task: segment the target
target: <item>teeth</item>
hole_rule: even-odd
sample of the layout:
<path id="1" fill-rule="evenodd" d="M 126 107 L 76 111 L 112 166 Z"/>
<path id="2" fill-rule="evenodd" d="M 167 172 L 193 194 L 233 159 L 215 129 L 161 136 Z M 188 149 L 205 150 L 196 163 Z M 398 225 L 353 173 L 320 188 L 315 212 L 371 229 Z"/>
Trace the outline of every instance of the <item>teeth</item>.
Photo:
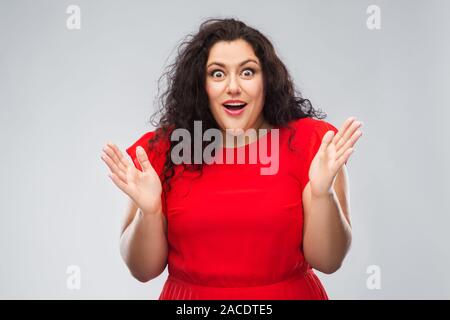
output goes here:
<path id="1" fill-rule="evenodd" d="M 243 109 L 246 105 L 245 103 L 243 104 L 224 104 L 224 107 L 230 110 L 239 110 Z"/>
<path id="2" fill-rule="evenodd" d="M 245 103 L 231 103 L 229 104 L 225 104 L 223 105 L 230 106 L 242 106 L 247 104 Z"/>

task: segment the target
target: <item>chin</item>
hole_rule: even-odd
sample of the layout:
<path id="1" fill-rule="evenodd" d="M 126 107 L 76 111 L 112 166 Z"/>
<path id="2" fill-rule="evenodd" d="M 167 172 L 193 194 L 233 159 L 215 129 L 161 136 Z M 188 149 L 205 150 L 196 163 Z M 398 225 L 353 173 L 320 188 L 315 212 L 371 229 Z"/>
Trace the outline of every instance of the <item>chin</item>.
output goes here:
<path id="1" fill-rule="evenodd" d="M 245 125 L 241 125 L 234 123 L 229 123 L 225 122 L 225 127 L 222 129 L 227 130 L 228 128 L 229 132 L 226 133 L 228 133 L 235 136 L 239 136 L 239 135 L 244 133 L 246 129 L 247 129 Z"/>

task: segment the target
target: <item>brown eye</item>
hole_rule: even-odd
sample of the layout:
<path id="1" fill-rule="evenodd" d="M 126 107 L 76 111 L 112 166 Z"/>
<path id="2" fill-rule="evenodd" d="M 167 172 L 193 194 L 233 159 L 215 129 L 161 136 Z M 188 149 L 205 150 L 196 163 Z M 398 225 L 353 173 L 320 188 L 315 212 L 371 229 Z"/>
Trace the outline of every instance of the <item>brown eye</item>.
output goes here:
<path id="1" fill-rule="evenodd" d="M 209 74 L 213 77 L 216 77 L 216 75 L 221 74 L 223 75 L 223 72 L 220 70 L 214 70 Z"/>
<path id="2" fill-rule="evenodd" d="M 246 70 L 245 68 L 243 72 L 244 76 L 250 76 L 254 75 L 254 70 L 251 68 L 247 68 Z"/>

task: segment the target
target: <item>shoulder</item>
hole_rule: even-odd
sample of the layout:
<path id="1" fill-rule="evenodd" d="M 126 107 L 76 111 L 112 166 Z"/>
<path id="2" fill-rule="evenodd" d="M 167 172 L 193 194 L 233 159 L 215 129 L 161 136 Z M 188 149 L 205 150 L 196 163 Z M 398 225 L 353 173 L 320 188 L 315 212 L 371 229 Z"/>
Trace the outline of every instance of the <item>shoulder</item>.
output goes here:
<path id="1" fill-rule="evenodd" d="M 138 146 L 143 147 L 149 157 L 151 153 L 151 150 L 149 146 L 149 141 L 154 138 L 155 134 L 155 131 L 150 131 L 143 134 L 142 134 L 128 147 L 126 149 L 127 154 L 134 160 L 136 156 L 136 149 Z"/>
<path id="2" fill-rule="evenodd" d="M 338 130 L 333 124 L 327 121 L 320 119 L 311 118 L 307 117 L 293 120 L 288 123 L 286 127 L 292 129 L 292 133 L 294 144 L 303 147 L 314 145 L 316 145 L 318 141 L 321 141 L 326 132 L 331 130 L 336 133 Z"/>
<path id="3" fill-rule="evenodd" d="M 170 142 L 168 132 L 166 132 L 160 128 L 150 131 L 141 134 L 129 147 L 126 148 L 126 152 L 131 158 L 136 167 L 141 170 L 139 163 L 136 157 L 136 149 L 139 145 L 144 149 L 147 155 L 149 160 L 152 164 L 154 166 L 160 167 L 164 160 L 166 153 L 170 146 Z"/>
<path id="4" fill-rule="evenodd" d="M 320 131 L 318 132 L 325 130 L 325 131 L 332 130 L 336 132 L 338 131 L 336 127 L 331 123 L 325 120 L 306 117 L 307 118 L 303 118 L 292 120 L 288 125 L 296 129 L 300 129 L 304 132 L 315 132 Z"/>
<path id="5" fill-rule="evenodd" d="M 138 146 L 142 147 L 149 153 L 157 151 L 161 152 L 166 148 L 168 148 L 170 144 L 170 140 L 168 132 L 159 128 L 152 131 L 149 131 L 145 133 L 140 135 L 139 138 L 126 149 L 127 153 L 128 153 L 134 149 Z"/>

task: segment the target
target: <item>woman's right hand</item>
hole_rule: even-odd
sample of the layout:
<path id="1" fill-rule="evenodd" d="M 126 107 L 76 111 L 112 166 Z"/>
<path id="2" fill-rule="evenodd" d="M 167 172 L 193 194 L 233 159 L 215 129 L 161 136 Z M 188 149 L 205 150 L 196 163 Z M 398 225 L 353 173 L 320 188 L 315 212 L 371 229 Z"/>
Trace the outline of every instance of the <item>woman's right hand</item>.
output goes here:
<path id="1" fill-rule="evenodd" d="M 135 167 L 130 161 L 126 159 L 116 145 L 112 143 L 107 143 L 103 149 L 104 153 L 102 158 L 112 172 L 108 175 L 119 189 L 120 189 L 129 196 L 144 213 L 155 213 L 162 212 L 161 198 L 162 188 L 160 178 L 151 164 L 144 149 L 139 146 L 136 149 L 136 156 L 142 169 L 142 172 Z"/>

